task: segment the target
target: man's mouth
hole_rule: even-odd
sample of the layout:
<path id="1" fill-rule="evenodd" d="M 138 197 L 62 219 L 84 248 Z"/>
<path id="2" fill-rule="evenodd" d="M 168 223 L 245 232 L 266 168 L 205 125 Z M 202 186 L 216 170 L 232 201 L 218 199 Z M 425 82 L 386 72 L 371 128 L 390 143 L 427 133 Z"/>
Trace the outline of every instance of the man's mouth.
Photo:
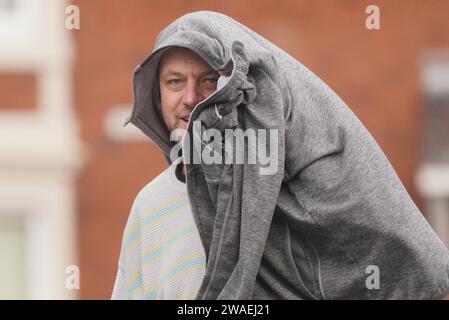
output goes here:
<path id="1" fill-rule="evenodd" d="M 188 122 L 190 117 L 190 115 L 185 116 L 180 118 L 186 122 Z"/>

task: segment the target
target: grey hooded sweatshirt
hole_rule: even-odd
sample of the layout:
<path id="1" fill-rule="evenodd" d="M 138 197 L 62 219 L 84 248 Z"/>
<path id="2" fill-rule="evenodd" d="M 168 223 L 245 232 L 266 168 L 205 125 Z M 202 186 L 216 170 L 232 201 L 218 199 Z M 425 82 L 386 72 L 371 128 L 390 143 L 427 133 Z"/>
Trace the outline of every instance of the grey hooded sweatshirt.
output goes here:
<path id="1" fill-rule="evenodd" d="M 131 116 L 125 123 L 133 123 L 158 145 L 170 164 L 170 150 L 175 145 L 158 111 L 160 107 L 157 69 L 162 53 L 173 45 L 193 50 L 213 68 L 232 72 L 227 82 L 193 109 L 182 145 L 185 164 L 189 200 L 206 254 L 206 273 L 196 299 L 440 299 L 449 293 L 449 252 L 433 231 L 411 199 L 391 165 L 371 135 L 347 106 L 325 83 L 299 62 L 272 43 L 230 17 L 214 12 L 201 11 L 183 15 L 159 33 L 153 53 L 134 71 L 133 84 L 134 104 Z M 198 137 L 209 129 L 215 129 L 225 137 L 226 130 L 247 132 L 259 130 L 276 133 L 257 136 L 257 146 L 274 156 L 274 165 L 263 161 L 249 162 L 251 156 L 260 156 L 248 146 L 235 144 L 227 149 L 228 142 L 215 138 L 217 145 L 225 150 L 222 154 L 236 153 L 233 162 L 209 163 L 194 160 L 205 151 L 210 151 L 211 145 L 205 140 L 195 145 L 185 136 Z M 236 162 L 237 154 L 244 155 L 244 163 Z M 200 123 L 200 131 L 194 129 L 194 122 Z"/>

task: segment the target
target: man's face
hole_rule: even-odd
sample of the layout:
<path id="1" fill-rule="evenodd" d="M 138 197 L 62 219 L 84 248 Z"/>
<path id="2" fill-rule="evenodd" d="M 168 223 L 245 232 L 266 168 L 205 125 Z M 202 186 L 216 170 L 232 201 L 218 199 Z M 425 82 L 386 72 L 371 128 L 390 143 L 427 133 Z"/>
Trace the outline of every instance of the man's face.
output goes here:
<path id="1" fill-rule="evenodd" d="M 159 82 L 161 101 L 162 114 L 165 122 L 170 132 L 177 128 L 187 129 L 188 120 L 193 109 L 198 103 L 205 99 L 216 90 L 217 81 L 220 76 L 218 72 L 213 69 L 200 57 L 192 51 L 184 48 L 175 47 L 168 50 L 162 57 L 159 68 Z"/>

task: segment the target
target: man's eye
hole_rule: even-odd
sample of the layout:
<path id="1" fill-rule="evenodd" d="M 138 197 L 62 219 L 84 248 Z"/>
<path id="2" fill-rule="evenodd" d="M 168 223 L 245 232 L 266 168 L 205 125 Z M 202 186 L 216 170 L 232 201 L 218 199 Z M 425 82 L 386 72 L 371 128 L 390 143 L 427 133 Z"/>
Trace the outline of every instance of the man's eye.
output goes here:
<path id="1" fill-rule="evenodd" d="M 182 80 L 180 79 L 171 79 L 166 82 L 170 85 L 178 85 L 182 83 Z"/>
<path id="2" fill-rule="evenodd" d="M 212 77 L 210 78 L 206 78 L 202 80 L 207 84 L 216 84 L 218 80 L 218 78 Z"/>

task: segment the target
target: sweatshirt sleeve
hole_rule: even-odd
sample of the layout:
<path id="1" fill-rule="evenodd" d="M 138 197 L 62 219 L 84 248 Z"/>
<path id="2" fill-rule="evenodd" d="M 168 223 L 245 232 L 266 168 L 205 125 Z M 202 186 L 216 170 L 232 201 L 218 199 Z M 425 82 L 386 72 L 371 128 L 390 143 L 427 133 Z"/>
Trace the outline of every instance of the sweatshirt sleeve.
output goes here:
<path id="1" fill-rule="evenodd" d="M 111 300 L 128 300 L 128 297 L 126 287 L 126 283 L 124 270 L 119 266 L 118 269 L 114 286 L 112 295 Z"/>
<path id="2" fill-rule="evenodd" d="M 321 264 L 321 282 L 328 299 L 358 299 L 363 298 L 386 299 L 440 299 L 447 295 L 449 288 L 449 252 L 413 202 L 389 161 L 368 131 L 341 99 L 320 81 L 311 77 L 295 90 L 305 93 L 291 107 L 287 124 L 286 147 L 287 151 L 286 170 L 289 186 L 316 231 L 310 237 L 318 253 Z M 371 270 L 379 270 L 380 284 L 376 289 L 369 286 Z"/>
<path id="3" fill-rule="evenodd" d="M 141 272 L 140 245 L 141 234 L 140 229 L 140 211 L 139 209 L 141 200 L 140 191 L 135 199 L 131 208 L 125 229 L 124 229 L 118 265 L 117 273 L 111 299 L 123 300 L 134 299 L 142 299 L 141 293 L 143 292 L 141 289 L 141 283 L 136 287 L 134 286 L 132 291 L 128 290 L 128 285 L 131 276 Z M 136 244 L 133 246 L 128 245 L 132 239 Z"/>

